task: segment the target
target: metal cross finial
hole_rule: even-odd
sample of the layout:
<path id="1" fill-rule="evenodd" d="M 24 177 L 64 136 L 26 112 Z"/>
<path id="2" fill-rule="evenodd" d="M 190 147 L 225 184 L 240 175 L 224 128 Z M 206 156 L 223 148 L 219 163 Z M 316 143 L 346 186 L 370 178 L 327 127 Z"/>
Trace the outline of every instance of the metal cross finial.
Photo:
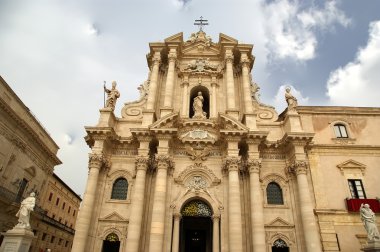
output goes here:
<path id="1" fill-rule="evenodd" d="M 208 20 L 204 20 L 202 16 L 201 15 L 200 19 L 196 20 L 195 21 L 194 25 L 198 25 L 201 32 L 202 30 L 203 32 L 203 26 L 208 25 L 209 25 Z"/>

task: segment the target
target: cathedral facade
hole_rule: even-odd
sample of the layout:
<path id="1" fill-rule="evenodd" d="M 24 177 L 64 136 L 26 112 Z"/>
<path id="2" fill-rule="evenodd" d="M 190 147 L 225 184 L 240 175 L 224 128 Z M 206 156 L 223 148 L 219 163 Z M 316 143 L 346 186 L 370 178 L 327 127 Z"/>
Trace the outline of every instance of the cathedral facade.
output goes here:
<path id="1" fill-rule="evenodd" d="M 114 107 L 120 95 L 115 82 L 111 89 L 105 89 L 108 96 L 105 108 L 101 109 L 97 126 L 86 127 L 86 141 L 91 149 L 89 156 L 89 173 L 84 197 L 78 217 L 72 251 L 179 252 L 197 251 L 202 252 L 243 252 L 295 251 L 300 252 L 339 251 L 358 251 L 367 237 L 358 212 L 358 203 L 369 203 L 372 209 L 379 208 L 378 196 L 380 149 L 375 127 L 380 124 L 380 108 L 318 107 L 299 106 L 289 90 L 284 95 L 289 107 L 279 115 L 273 107 L 261 103 L 258 98 L 259 87 L 253 82 L 250 74 L 255 59 L 252 53 L 253 45 L 240 43 L 234 38 L 221 34 L 216 44 L 201 30 L 184 41 L 182 32 L 159 42 L 151 43 L 147 60 L 150 71 L 147 81 L 139 87 L 141 98 L 137 101 L 125 103 L 119 118 L 114 115 Z"/>

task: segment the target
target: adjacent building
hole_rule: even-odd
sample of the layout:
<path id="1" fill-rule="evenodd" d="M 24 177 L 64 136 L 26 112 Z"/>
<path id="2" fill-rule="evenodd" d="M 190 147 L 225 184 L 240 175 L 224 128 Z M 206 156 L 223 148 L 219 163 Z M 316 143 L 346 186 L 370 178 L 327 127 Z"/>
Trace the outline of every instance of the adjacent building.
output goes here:
<path id="1" fill-rule="evenodd" d="M 36 207 L 31 216 L 31 226 L 36 237 L 33 241 L 30 251 L 37 252 L 44 251 L 48 248 L 55 248 L 51 251 L 70 251 L 74 234 L 75 220 L 81 199 L 57 176 L 53 172 L 55 166 L 61 164 L 57 154 L 59 148 L 46 130 L 5 81 L 0 76 L 0 195 L 0 231 L 5 232 L 15 226 L 17 222 L 16 214 L 22 200 L 32 192 L 36 192 Z M 52 195 L 53 204 L 49 201 L 50 192 Z M 56 205 L 58 197 L 60 201 Z"/>
<path id="2" fill-rule="evenodd" d="M 332 251 L 358 252 L 367 235 L 358 213 L 360 203 L 369 203 L 374 211 L 379 211 L 380 135 L 376 133 L 380 124 L 380 108 L 324 107 L 299 106 L 289 91 L 283 96 L 289 107 L 279 115 L 272 106 L 261 103 L 258 98 L 259 87 L 253 81 L 250 73 L 254 64 L 253 45 L 239 43 L 236 39 L 220 33 L 218 42 L 214 42 L 201 30 L 185 41 L 181 32 L 159 42 L 150 43 L 147 61 L 150 70 L 147 81 L 140 86 L 141 99 L 124 104 L 119 118 L 114 115 L 115 103 L 120 94 L 115 84 L 108 92 L 107 106 L 101 110 L 98 125 L 86 127 L 86 140 L 91 150 L 86 191 L 78 217 L 72 251 L 183 252 L 191 251 L 236 252 L 292 251 L 305 252 Z"/>

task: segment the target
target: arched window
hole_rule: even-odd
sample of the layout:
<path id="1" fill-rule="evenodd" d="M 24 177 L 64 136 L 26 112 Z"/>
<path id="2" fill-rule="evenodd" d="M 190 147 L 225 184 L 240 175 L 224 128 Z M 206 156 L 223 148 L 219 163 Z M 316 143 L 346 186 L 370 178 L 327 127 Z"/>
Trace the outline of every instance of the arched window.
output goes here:
<path id="1" fill-rule="evenodd" d="M 274 182 L 270 182 L 272 183 L 269 183 L 266 189 L 267 197 L 267 203 L 270 204 L 282 205 L 284 204 L 283 199 L 282 190 L 280 186 L 276 183 Z"/>
<path id="2" fill-rule="evenodd" d="M 348 138 L 347 129 L 346 131 L 346 126 L 342 124 L 335 124 L 334 126 L 335 136 L 338 138 Z"/>
<path id="3" fill-rule="evenodd" d="M 128 185 L 128 181 L 124 178 L 117 178 L 113 184 L 112 190 L 111 199 L 123 200 L 127 199 Z"/>

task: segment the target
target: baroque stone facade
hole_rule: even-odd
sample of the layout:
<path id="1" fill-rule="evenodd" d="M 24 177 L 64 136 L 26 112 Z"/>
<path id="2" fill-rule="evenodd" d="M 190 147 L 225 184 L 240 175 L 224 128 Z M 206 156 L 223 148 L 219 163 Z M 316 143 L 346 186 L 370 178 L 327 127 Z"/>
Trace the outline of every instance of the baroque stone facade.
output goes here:
<path id="1" fill-rule="evenodd" d="M 261 103 L 258 99 L 258 85 L 252 82 L 251 71 L 254 61 L 251 44 L 241 44 L 235 39 L 221 33 L 216 44 L 201 30 L 185 41 L 181 32 L 159 42 L 149 43 L 150 51 L 147 57 L 150 70 L 148 79 L 139 87 L 141 99 L 125 104 L 118 119 L 109 108 L 101 109 L 97 126 L 86 127 L 86 141 L 92 150 L 89 160 L 89 174 L 83 202 L 78 217 L 73 252 L 96 251 L 156 252 L 201 251 L 213 252 L 284 251 L 312 252 L 325 251 L 358 251 L 366 235 L 358 211 L 345 205 L 353 203 L 345 198 L 359 198 L 363 201 L 378 198 L 380 147 L 377 126 L 380 122 L 380 108 L 318 107 L 301 107 L 287 89 L 286 101 L 289 107 L 279 116 L 273 107 Z"/>

